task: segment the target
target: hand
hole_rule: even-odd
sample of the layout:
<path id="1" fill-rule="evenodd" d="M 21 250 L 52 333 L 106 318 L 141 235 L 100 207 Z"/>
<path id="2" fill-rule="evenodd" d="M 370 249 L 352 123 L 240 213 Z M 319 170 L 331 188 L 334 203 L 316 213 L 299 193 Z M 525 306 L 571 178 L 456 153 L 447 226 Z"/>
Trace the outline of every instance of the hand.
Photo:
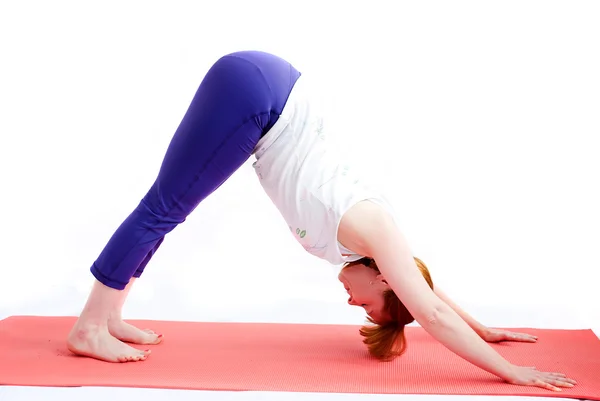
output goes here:
<path id="1" fill-rule="evenodd" d="M 505 341 L 530 342 L 536 342 L 538 337 L 536 336 L 524 333 L 519 333 L 496 329 L 488 328 L 481 333 L 482 339 L 487 342 L 491 343 Z"/>
<path id="2" fill-rule="evenodd" d="M 509 383 L 519 385 L 541 387 L 553 391 L 562 391 L 560 387 L 572 388 L 576 383 L 576 381 L 568 378 L 564 374 L 558 373 L 539 372 L 533 367 L 527 367 L 513 366 L 513 373 L 509 379 L 504 379 Z"/>

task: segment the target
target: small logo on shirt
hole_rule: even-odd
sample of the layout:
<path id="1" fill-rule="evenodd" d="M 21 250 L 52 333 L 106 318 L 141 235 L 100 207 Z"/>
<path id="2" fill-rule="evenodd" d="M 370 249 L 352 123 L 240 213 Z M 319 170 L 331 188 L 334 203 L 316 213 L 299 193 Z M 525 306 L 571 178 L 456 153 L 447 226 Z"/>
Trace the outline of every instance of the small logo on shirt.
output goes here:
<path id="1" fill-rule="evenodd" d="M 325 135 L 323 132 L 324 128 L 323 119 L 321 118 L 320 117 L 317 121 L 316 133 L 321 140 L 323 140 L 325 139 Z"/>
<path id="2" fill-rule="evenodd" d="M 296 228 L 295 232 L 300 238 L 304 238 L 306 235 L 306 230 L 298 228 Z M 292 226 L 288 226 L 290 230 L 290 231 L 294 232 Z"/>

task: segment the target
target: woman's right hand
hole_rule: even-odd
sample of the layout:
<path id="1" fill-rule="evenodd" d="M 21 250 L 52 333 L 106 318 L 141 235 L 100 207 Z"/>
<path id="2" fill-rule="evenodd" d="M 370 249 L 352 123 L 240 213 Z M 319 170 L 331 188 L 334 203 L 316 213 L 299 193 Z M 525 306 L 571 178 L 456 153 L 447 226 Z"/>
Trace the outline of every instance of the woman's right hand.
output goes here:
<path id="1" fill-rule="evenodd" d="M 575 380 L 568 378 L 562 373 L 541 372 L 535 369 L 535 367 L 529 367 L 513 366 L 511 377 L 504 379 L 509 383 L 519 385 L 541 387 L 553 391 L 562 391 L 560 387 L 570 388 L 577 384 Z"/>

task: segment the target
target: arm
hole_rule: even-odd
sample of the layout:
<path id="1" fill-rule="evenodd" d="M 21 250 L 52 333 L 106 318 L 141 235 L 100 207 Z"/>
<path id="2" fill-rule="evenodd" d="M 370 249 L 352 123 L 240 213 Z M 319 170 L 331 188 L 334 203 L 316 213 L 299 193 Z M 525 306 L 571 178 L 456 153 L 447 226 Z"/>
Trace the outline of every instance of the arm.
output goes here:
<path id="1" fill-rule="evenodd" d="M 462 309 L 447 296 L 438 286 L 434 286 L 434 292 L 437 296 L 457 313 L 485 342 L 513 341 L 535 343 L 537 340 L 537 336 L 526 333 L 513 332 L 506 330 L 492 329 L 482 324 Z"/>
<path id="2" fill-rule="evenodd" d="M 514 366 L 505 359 L 483 340 L 456 311 L 431 290 L 417 268 L 405 240 L 399 231 L 392 226 L 379 232 L 386 234 L 384 238 L 380 233 L 379 242 L 370 244 L 369 251 L 377 261 L 381 273 L 415 319 L 428 333 L 454 353 L 471 363 L 507 381 L 512 381 L 514 377 Z"/>
<path id="3" fill-rule="evenodd" d="M 457 313 L 481 338 L 485 339 L 487 333 L 489 329 L 474 318 L 461 308 L 449 298 L 447 294 L 441 290 L 438 286 L 434 286 L 434 292 L 437 296 Z"/>
<path id="4" fill-rule="evenodd" d="M 572 387 L 577 383 L 562 373 L 540 372 L 534 368 L 517 366 L 507 361 L 490 346 L 446 303 L 430 288 L 417 267 L 406 241 L 389 215 L 373 203 L 368 201 L 358 203 L 345 213 L 338 229 L 338 239 L 343 245 L 357 253 L 374 258 L 377 262 L 380 271 L 392 289 L 402 301 L 417 322 L 436 339 L 454 353 L 473 364 L 513 384 L 521 385 L 536 386 L 555 391 L 561 391 L 560 387 Z"/>
<path id="5" fill-rule="evenodd" d="M 343 217 L 338 230 L 338 239 L 346 247 L 360 254 L 372 257 L 376 260 L 380 271 L 385 278 L 388 284 L 397 295 L 415 319 L 428 333 L 454 353 L 475 365 L 510 382 L 514 376 L 514 367 L 490 346 L 449 306 L 432 291 L 418 270 L 406 241 L 390 217 L 383 213 L 381 208 L 370 202 L 361 202 L 349 210 Z"/>

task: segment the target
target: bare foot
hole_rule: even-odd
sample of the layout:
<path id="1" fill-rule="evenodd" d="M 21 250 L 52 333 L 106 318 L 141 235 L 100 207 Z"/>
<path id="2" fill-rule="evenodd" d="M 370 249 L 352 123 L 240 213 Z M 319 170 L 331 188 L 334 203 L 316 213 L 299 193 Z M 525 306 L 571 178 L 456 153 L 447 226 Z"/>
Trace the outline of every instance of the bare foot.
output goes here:
<path id="1" fill-rule="evenodd" d="M 78 355 L 90 357 L 109 362 L 133 362 L 145 360 L 150 353 L 150 350 L 143 351 L 132 347 L 120 341 L 111 335 L 107 326 L 89 325 L 84 326 L 76 323 L 68 337 L 67 344 L 69 350 Z"/>
<path id="2" fill-rule="evenodd" d="M 109 320 L 108 325 L 109 333 L 118 339 L 125 342 L 137 344 L 159 344 L 162 340 L 162 334 L 157 334 L 153 331 L 149 329 L 140 329 L 120 319 L 115 319 L 113 320 Z"/>

